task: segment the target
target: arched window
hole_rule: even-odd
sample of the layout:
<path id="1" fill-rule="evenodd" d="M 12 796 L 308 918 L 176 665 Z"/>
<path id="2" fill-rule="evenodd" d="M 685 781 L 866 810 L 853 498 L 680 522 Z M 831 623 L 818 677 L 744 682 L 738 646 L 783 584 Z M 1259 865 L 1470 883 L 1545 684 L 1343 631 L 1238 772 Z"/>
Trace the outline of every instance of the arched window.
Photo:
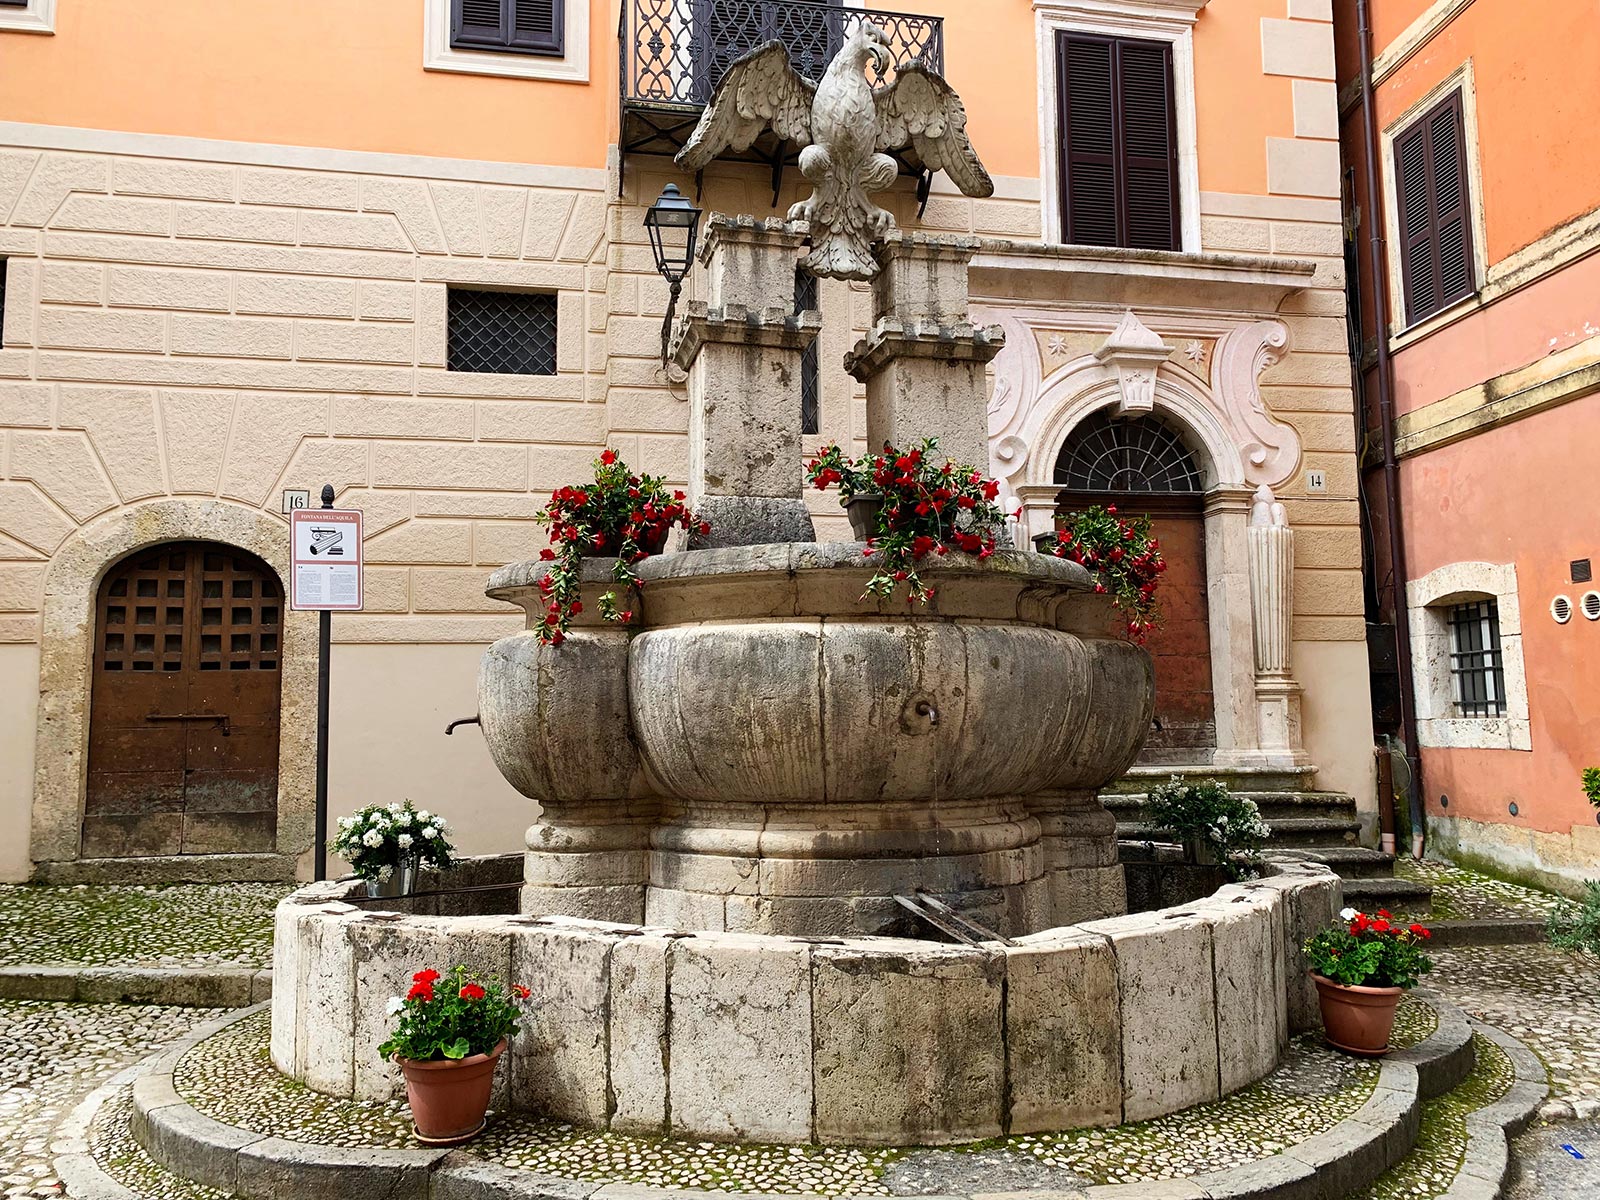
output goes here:
<path id="1" fill-rule="evenodd" d="M 1055 482 L 1072 492 L 1162 495 L 1191 495 L 1203 491 L 1202 473 L 1194 457 L 1174 430 L 1157 416 L 1149 415 L 1118 418 L 1103 409 L 1087 417 L 1072 431 L 1061 451 L 1055 467 Z"/>

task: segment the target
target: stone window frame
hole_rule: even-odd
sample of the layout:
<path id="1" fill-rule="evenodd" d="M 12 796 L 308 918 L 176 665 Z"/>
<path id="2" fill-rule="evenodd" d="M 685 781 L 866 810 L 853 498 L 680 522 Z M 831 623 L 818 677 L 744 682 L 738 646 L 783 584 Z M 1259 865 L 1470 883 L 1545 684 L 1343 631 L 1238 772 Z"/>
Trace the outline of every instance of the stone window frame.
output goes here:
<path id="1" fill-rule="evenodd" d="M 53 35 L 56 31 L 56 14 L 57 0 L 28 0 L 22 7 L 0 6 L 0 32 L 20 32 Z"/>
<path id="2" fill-rule="evenodd" d="M 1176 131 L 1180 248 L 1183 253 L 1198 253 L 1202 250 L 1193 31 L 1199 13 L 1211 0 L 1033 0 L 1036 28 L 1042 230 L 1044 242 L 1059 242 L 1062 219 L 1062 197 L 1060 193 L 1057 78 L 1055 63 L 1057 33 L 1085 33 L 1171 43 Z"/>
<path id="3" fill-rule="evenodd" d="M 452 0 L 424 0 L 424 69 L 434 71 L 446 71 L 548 81 L 587 84 L 590 80 L 589 3 L 585 0 L 570 0 L 564 7 L 564 53 L 560 56 L 540 56 L 484 50 L 453 48 L 451 42 Z"/>
<path id="4" fill-rule="evenodd" d="M 1434 749 L 1493 749 L 1531 752 L 1531 722 L 1522 641 L 1521 617 L 1515 563 L 1459 562 L 1443 566 L 1407 584 L 1407 603 L 1412 645 L 1412 667 L 1419 746 Z M 1451 664 L 1450 614 L 1455 605 L 1490 598 L 1497 602 L 1505 701 L 1504 715 L 1493 717 L 1464 717 L 1457 715 Z"/>
<path id="5" fill-rule="evenodd" d="M 1392 352 L 1408 346 L 1467 316 L 1484 306 L 1484 290 L 1489 274 L 1474 62 L 1470 57 L 1452 73 L 1405 109 L 1381 132 L 1381 163 L 1388 284 L 1391 301 L 1390 339 Z M 1466 163 L 1474 292 L 1411 324 L 1406 311 L 1399 211 L 1398 176 L 1395 147 L 1398 138 L 1431 113 L 1453 91 L 1460 91 L 1463 120 L 1463 140 Z"/>

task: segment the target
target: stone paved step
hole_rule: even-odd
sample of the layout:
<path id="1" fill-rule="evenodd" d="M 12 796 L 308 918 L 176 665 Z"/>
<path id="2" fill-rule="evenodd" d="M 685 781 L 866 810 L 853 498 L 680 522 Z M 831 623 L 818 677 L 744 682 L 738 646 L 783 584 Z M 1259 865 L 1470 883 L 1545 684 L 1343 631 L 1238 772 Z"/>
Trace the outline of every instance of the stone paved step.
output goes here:
<path id="1" fill-rule="evenodd" d="M 1314 791 L 1257 791 L 1241 790 L 1234 794 L 1252 800 L 1267 821 L 1323 818 L 1329 819 L 1356 820 L 1357 807 L 1353 798 L 1343 793 Z M 1146 793 L 1141 792 L 1102 792 L 1099 797 L 1107 809 L 1120 816 L 1125 813 L 1136 814 L 1144 803 Z"/>
<path id="2" fill-rule="evenodd" d="M 1355 907 L 1375 908 L 1381 906 L 1398 907 L 1404 904 L 1417 904 L 1426 905 L 1431 900 L 1432 889 L 1425 885 L 1406 879 L 1374 877 L 1363 877 L 1347 878 L 1343 888 L 1346 903 Z"/>
<path id="3" fill-rule="evenodd" d="M 1355 845 L 1360 831 L 1359 821 L 1324 817 L 1274 819 L 1268 822 L 1272 832 L 1270 847 L 1295 850 L 1304 849 L 1337 848 Z M 1170 831 L 1136 820 L 1118 821 L 1117 835 L 1120 840 L 1143 841 L 1177 841 Z"/>
<path id="4" fill-rule="evenodd" d="M 1306 790 L 1315 775 L 1315 767 L 1287 770 L 1230 769 L 1206 765 L 1138 765 L 1129 770 L 1122 778 L 1102 790 L 1106 793 L 1143 793 L 1154 783 L 1164 782 L 1175 775 L 1188 779 L 1219 779 L 1236 792 L 1267 791 L 1298 792 Z"/>
<path id="5" fill-rule="evenodd" d="M 1394 855 L 1359 846 L 1328 846 L 1307 848 L 1278 848 L 1280 853 L 1287 853 L 1303 859 L 1324 863 L 1335 870 L 1346 882 L 1345 891 L 1349 894 L 1351 884 L 1364 884 L 1370 881 L 1392 882 Z"/>

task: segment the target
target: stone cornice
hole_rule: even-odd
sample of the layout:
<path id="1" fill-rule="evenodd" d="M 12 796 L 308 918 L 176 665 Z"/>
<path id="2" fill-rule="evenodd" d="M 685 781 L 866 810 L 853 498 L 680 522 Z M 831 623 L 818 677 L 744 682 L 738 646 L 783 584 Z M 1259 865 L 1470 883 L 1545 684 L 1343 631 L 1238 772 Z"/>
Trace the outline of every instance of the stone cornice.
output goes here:
<path id="1" fill-rule="evenodd" d="M 713 310 L 701 302 L 691 302 L 674 329 L 669 349 L 672 361 L 687 371 L 703 346 L 710 344 L 730 344 L 802 351 L 816 338 L 821 326 L 820 313 L 812 309 L 798 313 L 776 307 L 756 311 L 736 304 Z"/>
<path id="2" fill-rule="evenodd" d="M 966 323 L 953 326 L 941 326 L 918 323 L 910 325 L 886 317 L 878 322 L 868 336 L 860 340 L 844 358 L 845 370 L 859 382 L 866 382 L 899 358 L 939 359 L 954 362 L 988 363 L 998 355 L 1005 343 L 1004 333 L 998 325 L 978 326 Z"/>
<path id="3" fill-rule="evenodd" d="M 974 300 L 1067 302 L 1117 306 L 1226 309 L 1242 313 L 1273 314 L 1286 296 L 1310 286 L 1316 267 L 1312 261 L 1267 256 L 1208 253 L 1202 254 L 1023 242 L 986 238 L 971 267 L 971 289 Z"/>

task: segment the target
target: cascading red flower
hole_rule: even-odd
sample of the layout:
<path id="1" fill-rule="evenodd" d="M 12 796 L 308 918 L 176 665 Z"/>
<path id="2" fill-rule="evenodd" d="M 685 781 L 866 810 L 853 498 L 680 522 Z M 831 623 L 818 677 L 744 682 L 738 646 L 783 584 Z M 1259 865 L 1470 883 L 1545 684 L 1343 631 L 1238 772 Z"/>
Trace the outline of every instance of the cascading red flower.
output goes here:
<path id="1" fill-rule="evenodd" d="M 1168 567 L 1160 552 L 1159 541 L 1152 535 L 1150 517 L 1120 517 L 1114 504 L 1103 508 L 1096 506 L 1058 519 L 1055 543 L 1047 548 L 1057 556 L 1083 565 L 1095 577 L 1094 592 L 1112 595 L 1113 602 L 1126 618 L 1126 631 L 1130 639 L 1142 643 L 1160 620 L 1155 598 L 1160 576 Z"/>
<path id="2" fill-rule="evenodd" d="M 606 449 L 594 463 L 593 483 L 557 488 L 536 519 L 549 527 L 552 546 L 540 551 L 540 560 L 551 564 L 539 584 L 546 608 L 536 633 L 543 643 L 559 646 L 566 638 L 572 617 L 581 613 L 579 574 L 583 557 L 615 556 L 612 576 L 618 585 L 637 591 L 642 585 L 633 566 L 662 549 L 672 528 L 691 528 L 691 519 L 684 491 L 668 491 L 662 478 L 632 473 L 614 450 Z M 619 607 L 615 589 L 600 597 L 600 613 L 607 621 L 631 621 L 633 609 Z M 702 535 L 711 532 L 708 521 L 696 525 Z"/>
<path id="3" fill-rule="evenodd" d="M 838 485 L 842 504 L 859 495 L 881 495 L 882 502 L 874 535 L 867 543 L 867 553 L 879 556 L 882 562 L 863 595 L 891 596 L 900 584 L 906 584 L 908 603 L 928 603 L 935 591 L 921 582 L 917 566 L 931 554 L 942 557 L 955 549 L 984 559 L 994 554 L 997 532 L 1004 527 L 1005 516 L 994 503 L 1000 486 L 972 467 L 938 457 L 937 440 L 930 437 L 917 446 L 903 451 L 885 443 L 880 452 L 849 460 L 836 444 L 824 447 L 807 466 L 807 479 L 819 490 Z"/>

